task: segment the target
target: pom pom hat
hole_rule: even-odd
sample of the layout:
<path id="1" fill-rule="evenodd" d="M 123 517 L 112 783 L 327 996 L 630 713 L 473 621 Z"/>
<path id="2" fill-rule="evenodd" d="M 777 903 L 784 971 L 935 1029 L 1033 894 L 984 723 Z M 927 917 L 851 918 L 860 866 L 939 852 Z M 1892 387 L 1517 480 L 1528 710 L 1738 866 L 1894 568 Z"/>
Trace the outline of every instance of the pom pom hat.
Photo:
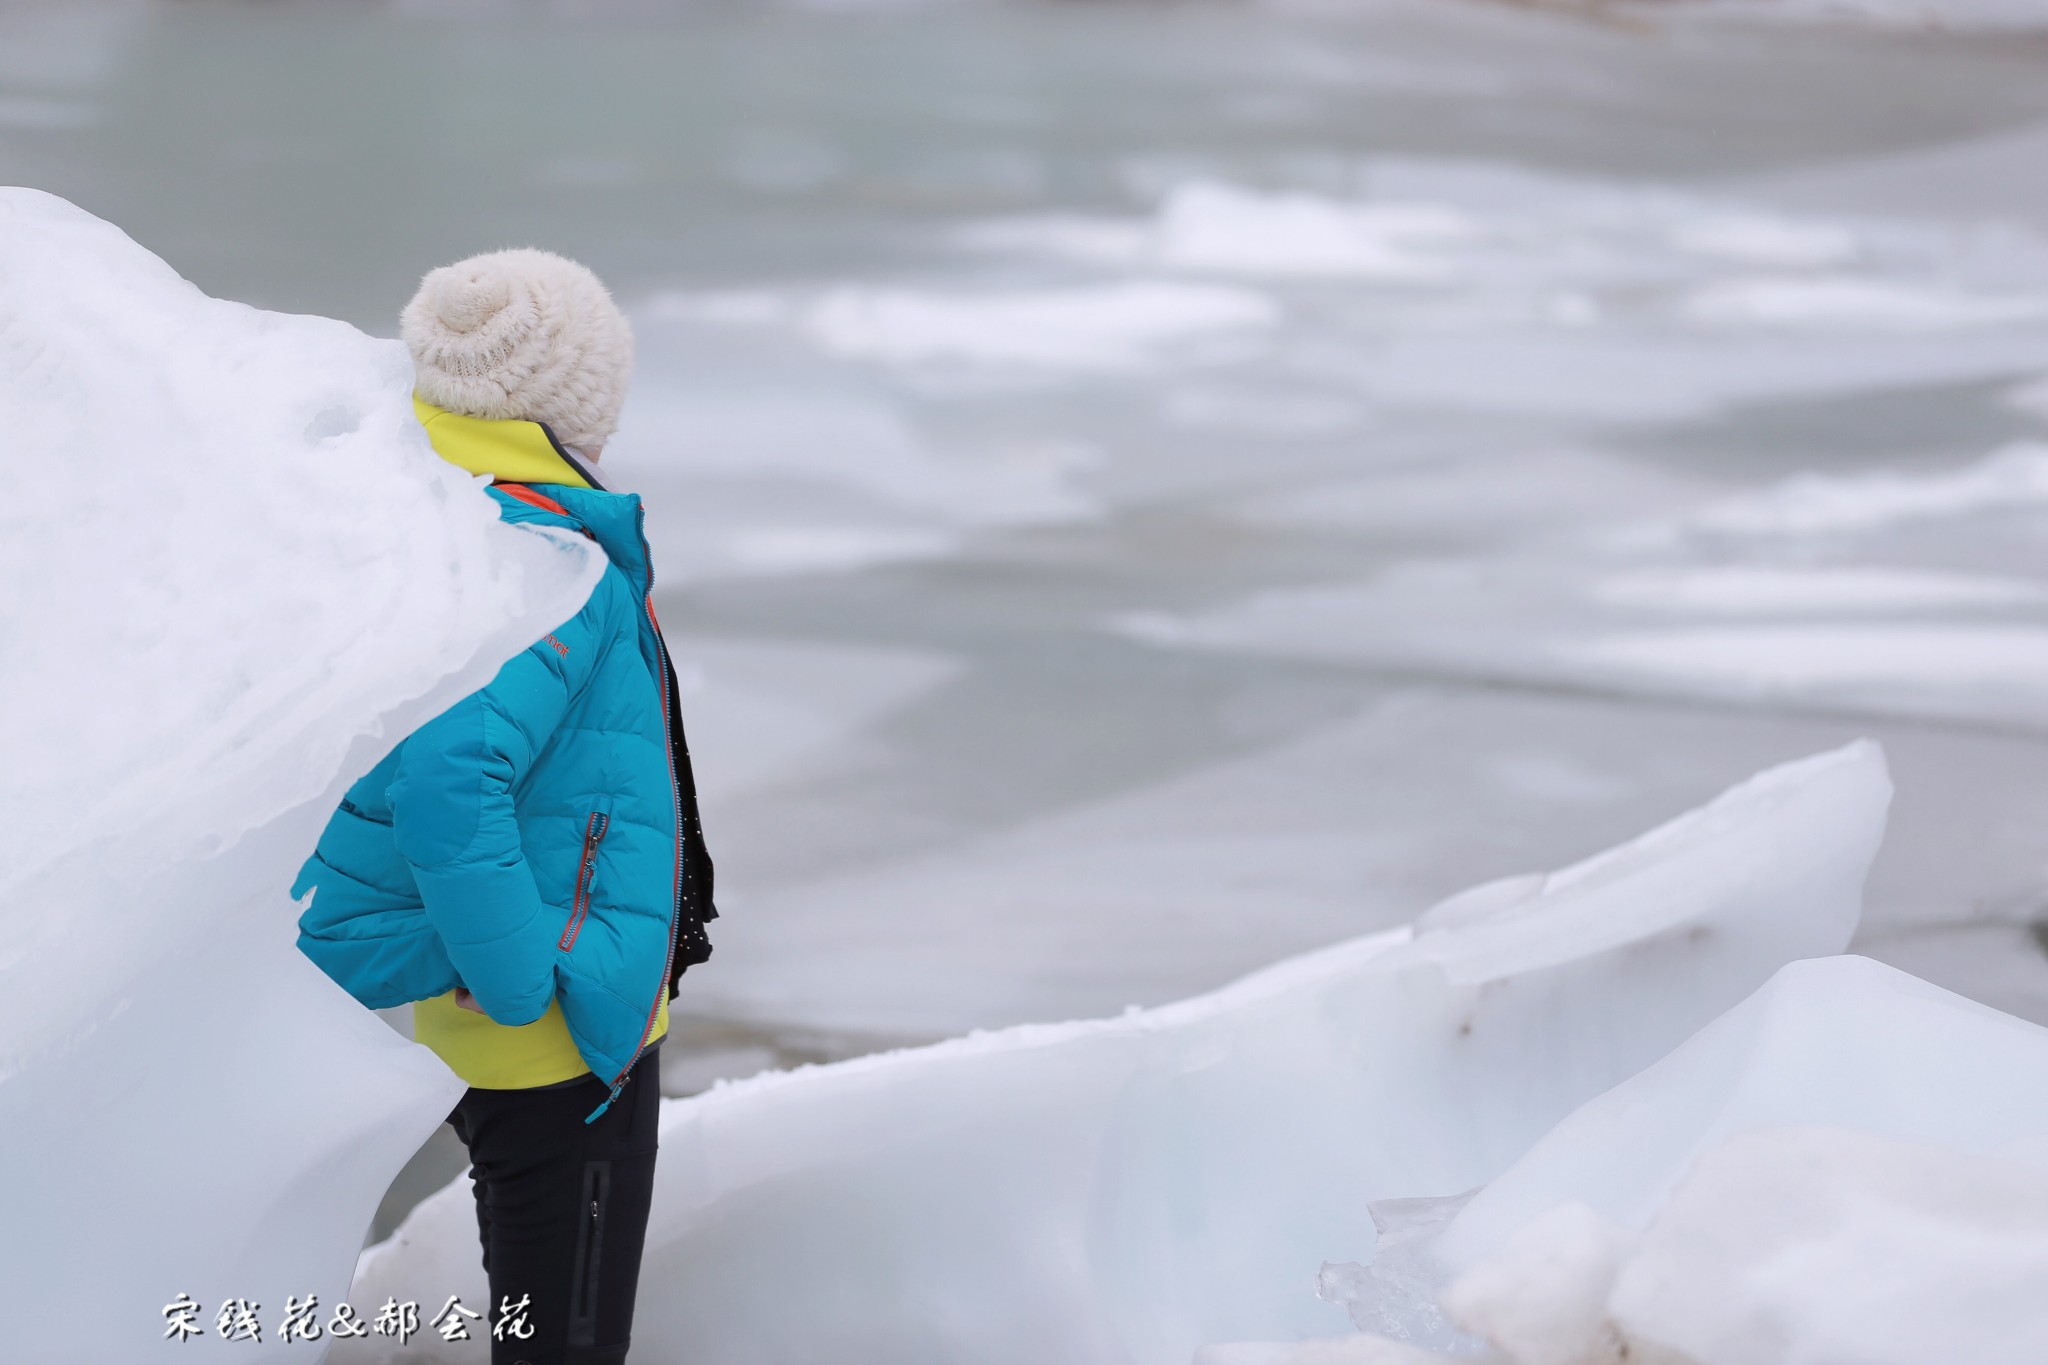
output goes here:
<path id="1" fill-rule="evenodd" d="M 417 396 L 435 406 L 477 418 L 530 420 L 547 424 L 559 441 L 589 454 L 605 443 L 615 430 L 634 364 L 630 326 L 597 276 L 583 265 L 542 249 L 512 249 L 478 255 L 429 272 L 401 315 L 401 334 L 415 361 Z"/>

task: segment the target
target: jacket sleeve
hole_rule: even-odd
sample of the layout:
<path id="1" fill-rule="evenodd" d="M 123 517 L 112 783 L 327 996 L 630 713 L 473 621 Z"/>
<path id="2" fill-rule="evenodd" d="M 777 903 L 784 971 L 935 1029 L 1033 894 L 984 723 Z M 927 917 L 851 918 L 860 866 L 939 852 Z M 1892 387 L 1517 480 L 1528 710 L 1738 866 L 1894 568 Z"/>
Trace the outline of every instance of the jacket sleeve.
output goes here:
<path id="1" fill-rule="evenodd" d="M 595 638 L 588 621 L 607 585 L 602 583 L 576 619 L 506 663 L 492 681 L 419 729 L 404 742 L 389 792 L 396 847 L 412 868 L 425 911 L 463 983 L 494 1022 L 516 1026 L 540 1019 L 554 996 L 554 943 L 559 927 L 547 913 L 521 843 L 512 795 L 561 720 L 577 683 L 568 656 L 591 651 L 573 646 L 565 656 L 553 642 L 559 638 L 583 647 Z"/>

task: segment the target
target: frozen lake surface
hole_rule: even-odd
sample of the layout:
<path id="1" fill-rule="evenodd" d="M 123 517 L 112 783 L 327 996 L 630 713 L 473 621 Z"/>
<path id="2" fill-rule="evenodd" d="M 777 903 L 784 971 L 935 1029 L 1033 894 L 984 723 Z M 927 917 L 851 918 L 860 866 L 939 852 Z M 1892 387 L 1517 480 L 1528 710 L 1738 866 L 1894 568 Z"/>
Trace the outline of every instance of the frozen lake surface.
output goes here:
<path id="1" fill-rule="evenodd" d="M 1582 20 L 1441 0 L 1320 12 L 1212 5 L 642 12 L 505 5 L 486 32 L 457 26 L 479 7 L 62 6 L 0 13 L 0 179 L 51 190 L 120 225 L 212 294 L 342 317 L 387 336 L 420 271 L 473 250 L 533 242 L 587 259 L 634 310 L 641 378 L 605 470 L 646 494 L 722 891 L 716 961 L 688 976 L 670 1086 L 1004 1023 L 1101 1015 L 1198 993 L 1285 955 L 1404 921 L 1461 886 L 1580 858 L 1697 804 L 1752 771 L 1868 734 L 1884 741 L 1898 794 L 1856 950 L 2033 1020 L 2048 1014 L 2048 254 L 2048 42 L 2026 34 Z"/>

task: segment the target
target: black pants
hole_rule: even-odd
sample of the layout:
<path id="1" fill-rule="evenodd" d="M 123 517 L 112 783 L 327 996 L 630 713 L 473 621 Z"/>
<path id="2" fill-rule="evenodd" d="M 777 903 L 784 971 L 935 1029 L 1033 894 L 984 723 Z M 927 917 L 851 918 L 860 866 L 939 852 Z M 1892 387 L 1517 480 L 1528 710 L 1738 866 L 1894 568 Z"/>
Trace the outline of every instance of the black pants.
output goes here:
<path id="1" fill-rule="evenodd" d="M 626 1358 L 656 1160 L 659 1080 L 657 1047 L 639 1059 L 610 1109 L 589 1125 L 583 1121 L 608 1090 L 594 1075 L 562 1086 L 523 1090 L 468 1089 L 448 1120 L 468 1150 L 492 1312 L 472 1328 L 480 1337 L 498 1320 L 502 1304 L 530 1300 L 525 1319 L 533 1334 L 520 1340 L 509 1333 L 492 1341 L 491 1365 L 622 1365 Z"/>

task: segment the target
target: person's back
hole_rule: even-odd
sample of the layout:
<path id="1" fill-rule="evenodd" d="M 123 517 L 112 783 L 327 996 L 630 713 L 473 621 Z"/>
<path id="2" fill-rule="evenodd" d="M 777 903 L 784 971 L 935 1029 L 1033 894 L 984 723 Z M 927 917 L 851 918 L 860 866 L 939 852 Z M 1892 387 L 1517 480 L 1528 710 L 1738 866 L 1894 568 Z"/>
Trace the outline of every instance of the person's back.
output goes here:
<path id="1" fill-rule="evenodd" d="M 419 416 L 440 455 L 491 480 L 505 520 L 593 538 L 610 563 L 580 612 L 503 666 L 492 682 L 414 732 L 346 794 L 293 890 L 315 893 L 300 922 L 302 950 L 368 1007 L 415 1003 L 415 1034 L 471 1086 L 450 1120 L 471 1151 L 481 1236 L 499 1333 L 493 1361 L 623 1361 L 654 1164 L 659 1046 L 681 970 L 710 956 L 702 923 L 716 915 L 671 666 L 652 608 L 652 570 L 637 497 L 604 491 L 590 467 L 614 427 L 630 370 L 631 333 L 590 272 L 547 253 L 524 251 L 481 256 L 429 274 L 403 318 L 416 365 Z"/>

